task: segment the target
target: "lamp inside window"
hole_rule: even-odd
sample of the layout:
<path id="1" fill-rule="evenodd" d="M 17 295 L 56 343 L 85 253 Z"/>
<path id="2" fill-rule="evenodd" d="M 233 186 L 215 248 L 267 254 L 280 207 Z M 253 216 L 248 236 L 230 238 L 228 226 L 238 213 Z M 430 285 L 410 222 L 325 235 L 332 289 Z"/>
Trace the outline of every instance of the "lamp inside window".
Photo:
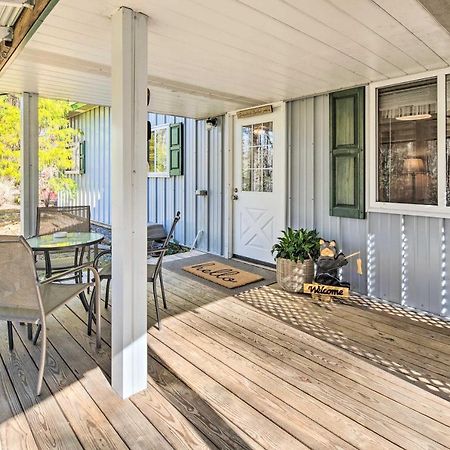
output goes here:
<path id="1" fill-rule="evenodd" d="M 437 188 L 437 82 L 435 78 L 427 80 L 385 88 L 378 90 L 378 130 L 377 163 L 378 173 L 377 200 L 381 202 L 418 204 L 423 205 L 437 205 L 438 201 Z"/>

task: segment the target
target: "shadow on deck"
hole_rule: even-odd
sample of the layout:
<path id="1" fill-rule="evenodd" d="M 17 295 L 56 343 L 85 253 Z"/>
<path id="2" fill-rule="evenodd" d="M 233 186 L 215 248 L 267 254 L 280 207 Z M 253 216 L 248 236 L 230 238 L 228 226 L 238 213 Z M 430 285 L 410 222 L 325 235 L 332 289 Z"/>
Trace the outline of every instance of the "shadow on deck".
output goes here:
<path id="1" fill-rule="evenodd" d="M 15 325 L 16 349 L 12 352 L 7 351 L 6 328 L 0 323 L 0 447 L 51 448 L 180 448 L 261 449 L 407 447 L 445 448 L 450 446 L 450 403 L 429 391 L 447 396 L 448 381 L 443 378 L 444 368 L 449 369 L 449 330 L 425 322 L 409 320 L 366 308 L 357 301 L 358 307 L 337 304 L 321 305 L 267 286 L 233 297 L 179 273 L 166 271 L 165 278 L 169 308 L 163 312 L 162 329 L 156 329 L 153 301 L 149 291 L 148 324 L 148 389 L 126 400 L 119 399 L 110 388 L 111 309 L 103 309 L 103 348 L 95 350 L 95 337 L 86 335 L 86 313 L 78 299 L 56 312 L 49 321 L 49 355 L 42 398 L 37 399 L 34 394 L 40 348 L 27 341 L 25 328 Z M 419 375 L 410 376 L 420 366 L 427 381 L 418 384 Z M 439 373 L 440 379 L 430 373 L 430 366 Z M 411 371 L 406 374 L 399 370 L 404 367 Z"/>

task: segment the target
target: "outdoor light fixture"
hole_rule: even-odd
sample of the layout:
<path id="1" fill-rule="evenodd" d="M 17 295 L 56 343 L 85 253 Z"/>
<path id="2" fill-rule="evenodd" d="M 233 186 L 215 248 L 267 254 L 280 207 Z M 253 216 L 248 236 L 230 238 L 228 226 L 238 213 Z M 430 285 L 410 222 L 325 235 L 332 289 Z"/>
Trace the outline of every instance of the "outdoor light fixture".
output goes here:
<path id="1" fill-rule="evenodd" d="M 409 121 L 420 120 L 429 119 L 432 117 L 431 114 L 425 113 L 427 114 L 420 114 L 403 116 L 399 116 L 395 118 L 396 120 L 403 121 Z"/>
<path id="2" fill-rule="evenodd" d="M 35 4 L 35 0 L 0 0 L 0 6 L 21 7 L 29 8 L 33 8 Z"/>
<path id="3" fill-rule="evenodd" d="M 218 123 L 218 119 L 215 117 L 211 117 L 206 120 L 206 127 L 208 131 L 212 129 L 213 128 L 217 127 Z"/>

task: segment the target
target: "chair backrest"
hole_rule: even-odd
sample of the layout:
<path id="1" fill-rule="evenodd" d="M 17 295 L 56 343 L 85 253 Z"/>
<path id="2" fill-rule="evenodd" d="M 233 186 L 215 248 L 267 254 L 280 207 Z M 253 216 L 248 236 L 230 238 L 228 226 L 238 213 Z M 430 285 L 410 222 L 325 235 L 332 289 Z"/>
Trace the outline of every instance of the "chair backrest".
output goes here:
<path id="1" fill-rule="evenodd" d="M 163 258 L 166 253 L 168 249 L 168 247 L 166 246 L 162 246 L 155 251 L 158 252 L 158 255 L 155 269 L 154 273 L 154 277 L 156 278 L 160 271 L 162 267 Z"/>
<path id="2" fill-rule="evenodd" d="M 32 250 L 22 236 L 10 236 L 0 235 L 0 309 L 5 308 L 12 311 L 14 310 L 16 319 L 21 319 L 20 311 L 28 312 L 33 311 L 38 316 L 43 310 L 39 292 L 37 277 Z"/>
<path id="3" fill-rule="evenodd" d="M 168 247 L 170 241 L 173 237 L 175 229 L 175 228 L 177 224 L 181 218 L 181 214 L 178 210 L 173 220 L 169 233 L 168 233 L 164 242 L 163 247 Z"/>
<path id="4" fill-rule="evenodd" d="M 177 211 L 168 234 L 167 235 L 162 246 L 153 251 L 158 254 L 158 258 L 156 263 L 155 272 L 155 278 L 161 269 L 162 265 L 163 258 L 167 251 L 169 247 L 170 240 L 171 240 L 174 234 L 175 228 L 181 217 L 180 211 Z"/>
<path id="5" fill-rule="evenodd" d="M 38 235 L 51 234 L 58 231 L 79 232 L 89 232 L 91 223 L 90 214 L 90 206 L 65 206 L 63 207 L 39 207 L 37 210 L 37 215 L 36 234 Z"/>

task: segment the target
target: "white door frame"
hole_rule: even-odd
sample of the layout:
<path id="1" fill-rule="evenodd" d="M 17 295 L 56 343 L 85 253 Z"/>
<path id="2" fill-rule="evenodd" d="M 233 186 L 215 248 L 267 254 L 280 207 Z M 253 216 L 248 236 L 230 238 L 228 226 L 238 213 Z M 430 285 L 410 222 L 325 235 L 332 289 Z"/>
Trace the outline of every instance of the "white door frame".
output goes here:
<path id="1" fill-rule="evenodd" d="M 225 151 L 224 162 L 224 183 L 225 187 L 224 212 L 224 256 L 230 259 L 233 255 L 233 202 L 232 198 L 233 194 L 234 178 L 234 159 L 235 155 L 234 142 L 234 134 L 237 112 L 243 110 L 238 110 L 229 112 L 225 115 L 224 126 L 224 147 Z M 278 145 L 282 152 L 280 156 L 282 163 L 280 166 L 282 171 L 281 178 L 285 180 L 284 187 L 285 194 L 281 200 L 281 205 L 283 212 L 283 224 L 285 229 L 287 221 L 288 174 L 287 127 L 287 113 L 286 102 L 282 101 L 259 106 L 271 105 L 274 108 L 281 108 L 281 126 L 284 130 L 280 135 L 280 140 Z"/>

